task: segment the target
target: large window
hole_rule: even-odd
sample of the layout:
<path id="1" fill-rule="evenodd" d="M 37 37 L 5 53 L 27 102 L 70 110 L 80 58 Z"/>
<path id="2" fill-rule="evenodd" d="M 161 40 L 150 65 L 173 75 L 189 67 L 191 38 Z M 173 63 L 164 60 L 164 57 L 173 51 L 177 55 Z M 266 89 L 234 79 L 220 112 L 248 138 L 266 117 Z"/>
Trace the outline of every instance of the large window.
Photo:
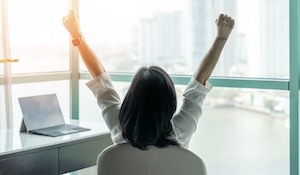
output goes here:
<path id="1" fill-rule="evenodd" d="M 203 109 L 203 116 L 199 121 L 197 130 L 190 143 L 190 149 L 203 158 L 206 163 L 209 174 L 243 174 L 250 175 L 254 174 L 259 175 L 272 174 L 281 175 L 289 173 L 289 108 L 288 94 L 286 91 L 237 89 L 227 88 L 214 88 L 208 96 Z"/>
<path id="2" fill-rule="evenodd" d="M 2 28 L 2 15 L 0 12 L 0 59 L 3 59 L 4 58 L 3 47 L 3 43 Z M 3 76 L 4 70 L 4 64 L 1 64 L 0 67 L 0 76 Z M 1 9 L 1 5 L 0 7 Z"/>
<path id="3" fill-rule="evenodd" d="M 206 164 L 209 174 L 245 174 L 249 175 L 256 174 L 261 175 L 270 174 L 277 175 L 288 174 L 289 169 L 289 94 L 285 91 L 236 88 L 220 88 L 216 87 L 211 90 L 204 102 L 203 109 L 203 114 L 199 121 L 197 129 L 193 136 L 188 148 L 201 157 Z M 80 115 L 93 121 L 104 121 L 101 117 L 101 111 L 97 105 L 96 100 L 93 95 L 85 86 L 86 80 L 80 83 L 81 94 L 80 92 Z M 123 99 L 130 84 L 126 83 L 114 82 L 114 85 L 120 95 L 121 99 Z M 182 95 L 186 86 L 176 85 L 176 89 L 179 109 L 182 103 L 183 96 Z"/>
<path id="4" fill-rule="evenodd" d="M 6 124 L 2 121 L 5 119 L 3 119 L 5 115 L 2 113 L 5 113 L 5 107 L 4 103 L 5 104 L 4 100 L 5 100 L 4 98 L 0 98 L 0 128 L 3 128 L 5 125 Z M 0 13 L 0 59 L 3 58 L 3 44 L 2 40 L 3 42 L 2 33 L 2 13 Z M 0 62 L 0 76 L 4 77 L 3 76 L 4 70 L 4 64 L 1 64 Z M 4 91 L 4 87 L 0 85 L 0 96 L 4 96 L 5 95 Z M 1 9 L 1 4 L 0 7 Z"/>
<path id="5" fill-rule="evenodd" d="M 261 175 L 270 174 L 275 175 L 292 174 L 299 170 L 298 162 L 298 127 L 300 66 L 299 61 L 299 14 L 300 6 L 297 0 L 178 0 L 110 0 L 73 0 L 69 1 L 53 0 L 44 1 L 36 0 L 7 0 L 8 22 L 5 27 L 9 28 L 8 39 L 12 58 L 18 58 L 20 62 L 11 64 L 12 88 L 13 127 L 18 129 L 22 117 L 17 98 L 25 96 L 56 93 L 65 118 L 79 118 L 83 120 L 102 121 L 101 112 L 92 93 L 84 84 L 93 77 L 91 77 L 76 50 L 70 43 L 70 39 L 62 24 L 62 18 L 71 7 L 79 13 L 81 27 L 84 35 L 109 72 L 122 99 L 125 95 L 135 72 L 142 66 L 157 65 L 163 67 L 172 77 L 175 84 L 178 97 L 178 106 L 180 106 L 184 89 L 193 73 L 213 41 L 216 34 L 215 20 L 220 13 L 225 13 L 235 18 L 235 27 L 223 51 L 219 62 L 210 80 L 214 87 L 205 100 L 202 117 L 199 121 L 198 128 L 190 142 L 190 149 L 205 160 L 209 174 L 252 174 Z M 0 129 L 6 129 L 6 103 L 4 81 L 7 77 L 4 73 L 4 64 L 0 62 Z M 0 12 L 0 60 L 3 56 L 3 52 L 2 17 Z"/>
<path id="6" fill-rule="evenodd" d="M 62 17 L 68 9 L 68 1 L 52 0 L 48 2 L 36 0 L 8 0 L 9 24 L 9 32 L 11 53 L 13 57 L 19 57 L 19 63 L 12 66 L 12 73 L 16 74 L 23 73 L 30 73 L 43 72 L 56 71 L 69 70 L 69 37 L 62 24 Z"/>
<path id="7" fill-rule="evenodd" d="M 5 118 L 6 114 L 5 103 L 5 98 L 3 98 L 5 96 L 4 87 L 2 84 L 0 87 L 0 94 L 2 98 L 1 97 L 0 100 L 0 128 L 6 128 L 6 116 Z"/>
<path id="8" fill-rule="evenodd" d="M 230 0 L 213 1 L 197 0 L 182 0 L 174 2 L 170 0 L 157 0 L 145 1 L 130 0 L 122 2 L 115 0 L 110 1 L 98 0 L 91 0 L 87 1 L 80 1 L 80 9 L 83 31 L 88 41 L 92 43 L 96 52 L 103 60 L 108 69 L 112 71 L 130 71 L 138 69 L 141 66 L 145 66 L 155 64 L 163 67 L 170 73 L 177 73 L 192 74 L 203 57 L 209 48 L 216 34 L 215 20 L 220 13 L 225 13 L 230 15 L 236 20 L 236 24 L 231 36 L 222 55 L 219 63 L 213 74 L 217 76 L 254 77 L 287 78 L 289 74 L 288 70 L 289 64 L 289 27 L 288 16 L 289 18 L 288 1 L 284 0 L 269 1 L 267 0 L 251 0 L 246 1 Z M 81 66 L 82 71 L 87 69 L 82 65 Z M 280 11 L 280 13 L 274 13 L 274 11 Z"/>

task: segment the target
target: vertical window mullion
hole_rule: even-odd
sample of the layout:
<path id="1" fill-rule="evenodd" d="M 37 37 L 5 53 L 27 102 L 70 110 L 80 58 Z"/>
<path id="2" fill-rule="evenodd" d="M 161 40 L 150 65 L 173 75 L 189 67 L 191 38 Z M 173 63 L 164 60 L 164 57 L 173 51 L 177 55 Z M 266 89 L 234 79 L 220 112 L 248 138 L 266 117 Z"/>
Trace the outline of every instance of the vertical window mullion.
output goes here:
<path id="1" fill-rule="evenodd" d="M 79 119 L 79 55 L 76 49 L 76 47 L 75 49 L 70 41 L 70 69 L 71 73 L 70 86 L 70 118 L 73 119 Z M 79 11 L 79 1 L 77 0 L 70 0 L 70 8 L 73 10 L 78 13 Z"/>
<path id="2" fill-rule="evenodd" d="M 11 84 L 11 66 L 10 62 L 4 62 L 4 86 L 5 100 L 6 122 L 7 129 L 12 128 L 13 126 L 13 116 L 12 103 Z M 3 41 L 2 39 L 3 45 L 3 57 L 7 59 L 11 57 L 10 50 L 9 38 L 8 27 L 8 19 L 7 14 L 8 16 L 7 7 L 7 0 L 2 0 L 1 3 L 1 9 L 2 15 L 1 13 L 2 21 L 2 35 Z"/>
<path id="3" fill-rule="evenodd" d="M 290 90 L 289 88 L 290 96 L 290 175 L 299 175 L 299 119 L 298 121 L 299 113 L 299 98 L 300 92 L 299 94 L 300 72 L 300 63 L 299 58 L 300 54 L 299 49 L 299 23 L 299 13 L 300 5 L 298 0 L 290 0 L 290 18 L 289 16 L 290 24 Z"/>

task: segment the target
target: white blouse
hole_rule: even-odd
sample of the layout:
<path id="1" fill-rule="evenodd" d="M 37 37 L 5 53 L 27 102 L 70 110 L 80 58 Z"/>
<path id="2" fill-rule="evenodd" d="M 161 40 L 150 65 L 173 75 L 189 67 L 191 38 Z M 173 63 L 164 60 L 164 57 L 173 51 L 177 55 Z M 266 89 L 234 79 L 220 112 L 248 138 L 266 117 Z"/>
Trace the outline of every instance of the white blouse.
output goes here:
<path id="1" fill-rule="evenodd" d="M 190 140 L 197 127 L 198 120 L 202 114 L 202 105 L 207 93 L 211 90 L 212 87 L 208 81 L 205 86 L 200 83 L 193 77 L 192 77 L 184 92 L 183 97 L 184 95 L 183 103 L 179 111 L 172 117 L 171 122 L 173 129 L 173 133 L 170 137 L 170 139 L 175 140 L 181 146 L 187 148 Z M 121 105 L 121 101 L 118 94 L 114 88 L 108 73 L 105 72 L 99 76 L 86 83 L 86 84 L 96 97 L 99 106 L 102 110 L 102 114 L 105 121 L 110 131 L 112 140 L 116 144 L 128 142 L 122 137 L 122 131 L 119 119 L 119 112 Z"/>

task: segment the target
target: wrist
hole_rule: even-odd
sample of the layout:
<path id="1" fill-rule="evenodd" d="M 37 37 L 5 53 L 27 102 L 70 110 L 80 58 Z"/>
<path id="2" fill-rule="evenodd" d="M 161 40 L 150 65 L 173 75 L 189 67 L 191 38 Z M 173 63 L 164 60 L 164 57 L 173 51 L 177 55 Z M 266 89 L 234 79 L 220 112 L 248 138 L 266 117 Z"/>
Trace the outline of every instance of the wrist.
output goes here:
<path id="1" fill-rule="evenodd" d="M 84 36 L 82 34 L 81 32 L 76 32 L 78 33 L 71 33 L 72 40 L 73 39 L 79 38 Z"/>
<path id="2" fill-rule="evenodd" d="M 85 40 L 83 36 L 78 36 L 80 37 L 74 38 L 72 40 L 73 47 L 74 45 L 75 47 L 80 45 L 84 43 Z"/>
<path id="3" fill-rule="evenodd" d="M 217 36 L 216 39 L 218 41 L 226 42 L 228 38 L 229 37 L 225 37 Z"/>

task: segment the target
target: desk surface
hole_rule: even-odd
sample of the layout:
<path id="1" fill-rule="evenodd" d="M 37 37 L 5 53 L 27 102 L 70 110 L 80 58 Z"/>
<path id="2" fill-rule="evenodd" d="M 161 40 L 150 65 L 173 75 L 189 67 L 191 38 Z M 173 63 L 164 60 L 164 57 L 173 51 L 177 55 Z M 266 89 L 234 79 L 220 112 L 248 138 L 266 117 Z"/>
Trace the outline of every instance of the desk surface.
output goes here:
<path id="1" fill-rule="evenodd" d="M 86 121 L 70 120 L 71 121 L 66 123 L 68 123 L 92 129 L 89 131 L 87 131 L 76 133 L 66 135 L 57 137 L 51 137 L 38 135 L 27 133 L 20 133 L 18 129 L 0 130 L 0 156 L 3 156 L 20 152 L 32 150 L 44 147 L 49 147 L 54 146 L 60 144 L 65 144 L 70 142 L 83 140 L 109 134 L 107 126 L 102 122 L 90 122 Z"/>

